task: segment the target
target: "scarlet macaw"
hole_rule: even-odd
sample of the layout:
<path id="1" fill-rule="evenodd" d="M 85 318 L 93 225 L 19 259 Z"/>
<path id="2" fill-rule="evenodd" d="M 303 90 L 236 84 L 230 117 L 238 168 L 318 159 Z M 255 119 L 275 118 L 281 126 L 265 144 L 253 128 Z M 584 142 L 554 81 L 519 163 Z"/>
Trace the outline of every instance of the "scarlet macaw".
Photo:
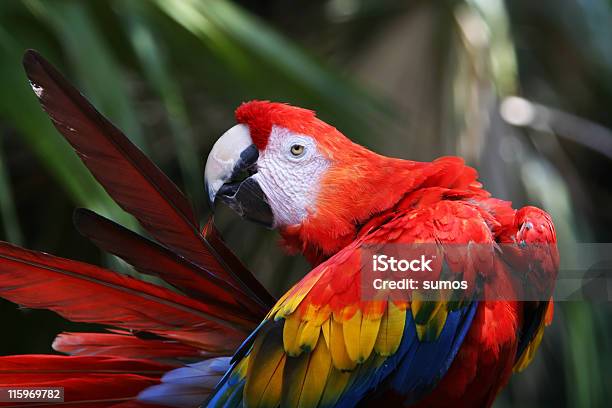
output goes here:
<path id="1" fill-rule="evenodd" d="M 382 157 L 351 141 L 311 111 L 279 103 L 255 101 L 241 105 L 236 112 L 237 125 L 224 134 L 213 147 L 206 165 L 206 187 L 211 203 L 221 199 L 245 218 L 279 230 L 287 249 L 302 253 L 315 268 L 276 302 L 223 243 L 210 221 L 201 233 L 191 209 L 181 192 L 117 129 L 99 114 L 51 65 L 34 52 L 28 52 L 23 60 L 34 91 L 52 120 L 110 195 L 162 244 L 151 242 L 85 209 L 75 213 L 76 227 L 103 249 L 121 257 L 142 273 L 160 276 L 182 294 L 96 267 L 0 243 L 0 295 L 24 306 L 51 309 L 72 320 L 95 322 L 116 328 L 109 333 L 60 335 L 53 346 L 73 356 L 13 356 L 0 358 L 0 383 L 12 385 L 39 384 L 66 386 L 66 396 L 82 406 L 162 406 L 259 407 L 344 407 L 378 405 L 431 407 L 442 406 L 489 407 L 514 370 L 523 369 L 531 360 L 552 317 L 552 302 L 504 300 L 429 301 L 363 300 L 360 293 L 361 250 L 370 243 L 433 243 L 444 251 L 446 244 L 484 244 L 494 249 L 487 260 L 498 273 L 490 277 L 468 253 L 452 260 L 442 253 L 454 272 L 473 273 L 504 287 L 507 270 L 521 270 L 530 284 L 554 280 L 558 264 L 554 226 L 546 212 L 531 206 L 514 211 L 508 202 L 491 198 L 478 181 L 476 171 L 454 156 L 425 163 Z M 181 367 L 185 361 L 205 360 Z M 530 244 L 545 244 L 534 251 Z"/>

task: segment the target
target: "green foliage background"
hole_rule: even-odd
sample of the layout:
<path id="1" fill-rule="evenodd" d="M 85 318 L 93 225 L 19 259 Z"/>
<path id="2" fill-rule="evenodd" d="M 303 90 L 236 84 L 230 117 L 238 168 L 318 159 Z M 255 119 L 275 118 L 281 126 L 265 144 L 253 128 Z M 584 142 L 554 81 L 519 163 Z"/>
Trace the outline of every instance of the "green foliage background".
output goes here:
<path id="1" fill-rule="evenodd" d="M 6 0 L 0 3 L 0 238 L 32 248 L 105 265 L 132 274 L 121 262 L 101 254 L 70 227 L 73 207 L 86 206 L 135 229 L 138 225 L 109 199 L 40 110 L 20 65 L 24 49 L 35 48 L 57 65 L 99 109 L 110 118 L 189 194 L 203 219 L 209 214 L 203 199 L 202 164 L 214 140 L 233 124 L 232 111 L 240 102 L 254 98 L 284 101 L 313 109 L 353 139 L 384 154 L 426 161 L 440 155 L 459 154 L 477 167 L 487 188 L 500 198 L 512 200 L 518 206 L 528 203 L 545 207 L 556 220 L 561 250 L 575 242 L 612 242 L 612 195 L 610 191 L 612 76 L 612 2 L 605 0 L 574 1 L 568 0 L 452 0 L 434 1 L 360 0 L 231 1 L 227 0 L 54 0 Z M 532 367 L 514 378 L 497 403 L 496 407 L 607 406 L 612 398 L 611 304 L 558 303 L 555 320 Z M 229 243 L 275 294 L 279 294 L 307 271 L 305 262 L 281 253 L 274 234 L 244 223 L 223 208 L 217 218 Z M 0 354 L 50 352 L 50 342 L 59 331 L 84 328 L 44 311 L 23 311 L 2 300 L 0 308 L 3 324 Z M 515 94 L 530 100 L 533 117 L 514 126 L 499 105 Z"/>

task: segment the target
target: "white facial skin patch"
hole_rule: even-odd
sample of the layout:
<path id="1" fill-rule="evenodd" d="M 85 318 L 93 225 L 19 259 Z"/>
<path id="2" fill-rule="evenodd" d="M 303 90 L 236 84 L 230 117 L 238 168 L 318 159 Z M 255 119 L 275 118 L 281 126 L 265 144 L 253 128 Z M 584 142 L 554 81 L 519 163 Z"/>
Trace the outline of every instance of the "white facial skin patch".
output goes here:
<path id="1" fill-rule="evenodd" d="M 319 191 L 321 177 L 329 166 L 329 161 L 317 150 L 315 141 L 311 137 L 294 133 L 284 128 L 273 126 L 265 151 L 261 152 L 257 164 L 257 173 L 252 176 L 256 180 L 267 197 L 274 215 L 274 227 L 279 227 L 300 224 L 309 213 L 316 210 L 316 198 Z"/>

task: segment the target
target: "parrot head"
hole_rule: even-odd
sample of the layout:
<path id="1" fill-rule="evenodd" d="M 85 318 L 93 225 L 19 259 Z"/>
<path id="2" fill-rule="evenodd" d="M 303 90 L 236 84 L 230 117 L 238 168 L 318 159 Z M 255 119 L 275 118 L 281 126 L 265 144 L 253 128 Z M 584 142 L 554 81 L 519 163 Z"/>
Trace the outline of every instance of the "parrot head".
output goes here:
<path id="1" fill-rule="evenodd" d="M 214 145 L 208 157 L 205 170 L 205 181 L 208 197 L 212 206 L 218 201 L 224 202 L 243 217 L 271 228 L 279 229 L 289 247 L 305 252 L 306 246 L 314 246 L 319 254 L 331 253 L 353 239 L 359 224 L 377 212 L 388 208 L 398 201 L 410 186 L 416 182 L 425 164 L 381 156 L 351 141 L 335 128 L 317 118 L 313 111 L 284 104 L 265 101 L 250 101 L 237 108 L 235 115 L 238 123 L 222 135 Z"/>

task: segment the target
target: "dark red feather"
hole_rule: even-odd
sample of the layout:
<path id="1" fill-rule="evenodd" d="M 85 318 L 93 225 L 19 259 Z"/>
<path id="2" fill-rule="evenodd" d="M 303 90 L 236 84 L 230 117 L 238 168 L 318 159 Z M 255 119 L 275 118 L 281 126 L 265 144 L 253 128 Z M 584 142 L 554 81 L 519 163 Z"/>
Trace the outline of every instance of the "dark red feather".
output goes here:
<path id="1" fill-rule="evenodd" d="M 19 355 L 0 357 L 0 386 L 7 387 L 63 387 L 65 404 L 52 404 L 56 406 L 77 406 L 81 408 L 99 407 L 110 407 L 132 401 L 144 389 L 159 382 L 161 375 L 173 367 L 154 362 L 132 359 L 123 359 L 104 357 L 76 357 L 45 355 Z M 21 407 L 45 406 L 49 404 L 26 404 L 0 403 L 2 407 L 13 406 Z M 142 404 L 132 406 L 146 407 Z"/>
<path id="2" fill-rule="evenodd" d="M 0 241 L 0 296 L 26 307 L 50 309 L 73 321 L 91 322 L 130 329 L 148 331 L 208 348 L 213 347 L 213 351 L 229 350 L 240 342 L 248 330 L 230 327 L 230 323 L 216 318 L 210 312 L 216 312 L 206 305 L 164 288 L 88 264 L 52 256 L 47 254 L 31 251 Z M 249 322 L 236 322 L 245 325 Z"/>
<path id="3" fill-rule="evenodd" d="M 262 285 L 225 243 L 215 226 L 213 218 L 209 218 L 202 231 L 202 234 L 210 245 L 212 246 L 217 253 L 233 271 L 237 271 L 242 280 L 247 286 L 256 288 L 266 306 L 265 314 L 269 311 L 276 302 L 276 300 Z"/>
<path id="4" fill-rule="evenodd" d="M 237 298 L 238 290 L 229 283 L 195 264 L 165 248 L 91 211 L 84 209 L 76 209 L 74 217 L 75 225 L 81 234 L 93 241 L 100 248 L 121 258 L 143 273 L 158 276 L 193 298 L 202 301 L 210 308 L 215 310 L 215 315 L 223 320 L 235 315 L 237 321 L 243 321 L 250 318 L 253 323 L 246 328 L 252 330 L 264 317 L 267 312 L 260 304 L 245 296 Z"/>
<path id="5" fill-rule="evenodd" d="M 24 56 L 23 63 L 31 84 L 43 108 L 49 115 L 58 131 L 66 138 L 95 177 L 122 208 L 136 217 L 144 228 L 154 237 L 168 247 L 223 279 L 227 280 L 240 289 L 243 294 L 259 300 L 264 307 L 269 307 L 265 300 L 271 297 L 259 283 L 251 286 L 244 284 L 243 280 L 256 281 L 246 269 L 233 271 L 200 234 L 197 220 L 189 203 L 180 191 L 125 135 L 103 116 L 48 62 L 34 51 L 28 51 Z M 246 273 L 247 277 L 239 275 Z"/>

